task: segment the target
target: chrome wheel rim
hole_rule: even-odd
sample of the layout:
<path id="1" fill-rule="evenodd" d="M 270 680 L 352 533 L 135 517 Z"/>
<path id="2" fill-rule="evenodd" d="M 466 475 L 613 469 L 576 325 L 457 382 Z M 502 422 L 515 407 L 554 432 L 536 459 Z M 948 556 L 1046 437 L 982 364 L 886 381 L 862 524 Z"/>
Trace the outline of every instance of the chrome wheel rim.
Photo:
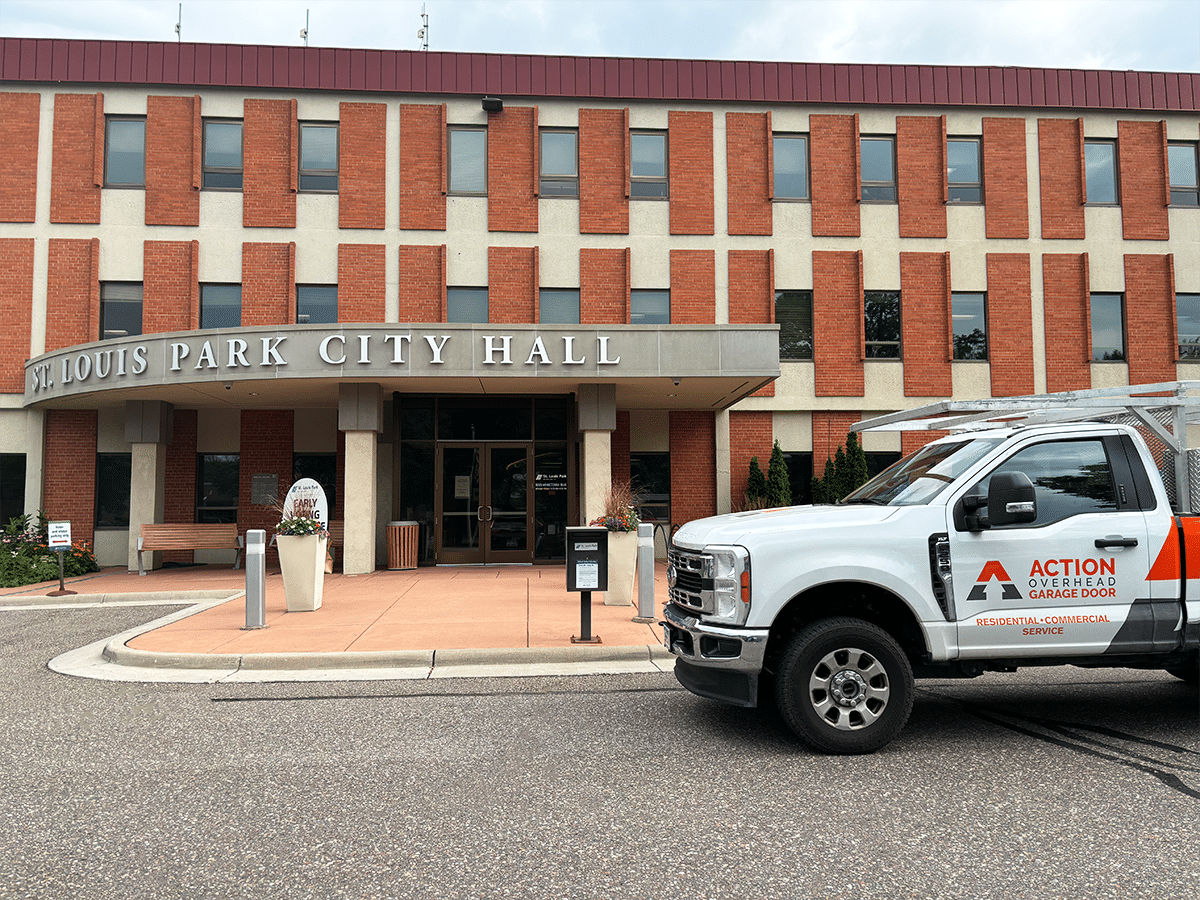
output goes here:
<path id="1" fill-rule="evenodd" d="M 890 684 L 887 673 L 875 655 L 859 648 L 840 648 L 827 654 L 814 666 L 809 682 L 809 697 L 816 715 L 829 726 L 838 730 L 851 731 L 863 729 L 875 723 L 885 711 L 890 697 Z"/>

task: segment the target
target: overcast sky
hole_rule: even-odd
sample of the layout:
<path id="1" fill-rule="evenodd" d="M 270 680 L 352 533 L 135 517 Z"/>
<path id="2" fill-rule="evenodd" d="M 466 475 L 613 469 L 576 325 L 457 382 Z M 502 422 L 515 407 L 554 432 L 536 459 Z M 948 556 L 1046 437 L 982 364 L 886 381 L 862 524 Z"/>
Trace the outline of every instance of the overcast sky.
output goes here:
<path id="1" fill-rule="evenodd" d="M 422 4 L 429 15 L 429 50 L 533 54 L 878 63 L 999 65 L 1200 72 L 1200 3 L 1193 0 L 424 0 L 270 0 L 182 0 L 182 40 L 198 42 L 300 45 L 307 10 L 310 46 L 418 49 Z M 174 41 L 180 0 L 0 0 L 0 36 L 64 37 Z"/>

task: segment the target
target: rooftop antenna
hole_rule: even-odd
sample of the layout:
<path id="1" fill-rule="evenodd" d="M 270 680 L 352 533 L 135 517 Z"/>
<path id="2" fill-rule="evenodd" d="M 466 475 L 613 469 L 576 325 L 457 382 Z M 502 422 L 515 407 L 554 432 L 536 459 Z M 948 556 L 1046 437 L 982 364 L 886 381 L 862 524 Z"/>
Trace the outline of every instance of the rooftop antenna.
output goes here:
<path id="1" fill-rule="evenodd" d="M 418 29 L 417 34 L 418 40 L 422 42 L 420 49 L 424 50 L 428 50 L 428 35 L 429 31 L 428 18 L 426 11 L 425 5 L 423 2 L 421 15 L 422 27 Z"/>
<path id="2" fill-rule="evenodd" d="M 178 17 L 177 22 L 174 27 L 174 30 L 177 36 L 177 43 L 181 41 L 181 33 L 182 11 L 182 3 L 180 3 L 178 9 Z"/>
<path id="3" fill-rule="evenodd" d="M 308 47 L 309 19 L 309 10 L 306 8 L 306 18 L 305 27 L 300 32 L 300 36 L 304 42 L 304 46 Z"/>

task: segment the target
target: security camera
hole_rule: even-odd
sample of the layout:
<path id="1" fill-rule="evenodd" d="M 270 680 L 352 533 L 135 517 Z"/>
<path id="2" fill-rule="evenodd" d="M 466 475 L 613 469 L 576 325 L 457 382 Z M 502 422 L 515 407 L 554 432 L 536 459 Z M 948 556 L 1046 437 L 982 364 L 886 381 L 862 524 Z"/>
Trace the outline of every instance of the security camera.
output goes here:
<path id="1" fill-rule="evenodd" d="M 224 386 L 227 391 L 232 389 L 232 384 L 228 382 L 227 381 L 224 385 Z"/>

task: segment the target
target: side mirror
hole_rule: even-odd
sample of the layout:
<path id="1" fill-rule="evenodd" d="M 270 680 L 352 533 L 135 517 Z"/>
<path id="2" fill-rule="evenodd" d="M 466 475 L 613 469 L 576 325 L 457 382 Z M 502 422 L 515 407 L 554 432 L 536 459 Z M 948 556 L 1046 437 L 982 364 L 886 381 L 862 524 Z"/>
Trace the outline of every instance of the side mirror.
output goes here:
<path id="1" fill-rule="evenodd" d="M 1037 517 L 1035 491 L 1032 483 L 1028 476 L 1020 472 L 996 473 L 991 480 L 988 496 L 988 517 L 993 528 L 1014 524 L 1023 524 L 1035 521 Z"/>
<path id="2" fill-rule="evenodd" d="M 978 511 L 987 507 L 988 499 L 986 495 L 981 492 L 981 486 L 977 485 L 970 494 L 964 496 L 957 502 L 954 512 L 956 530 L 976 532 L 989 528 L 989 521 L 987 515 L 979 515 Z"/>

